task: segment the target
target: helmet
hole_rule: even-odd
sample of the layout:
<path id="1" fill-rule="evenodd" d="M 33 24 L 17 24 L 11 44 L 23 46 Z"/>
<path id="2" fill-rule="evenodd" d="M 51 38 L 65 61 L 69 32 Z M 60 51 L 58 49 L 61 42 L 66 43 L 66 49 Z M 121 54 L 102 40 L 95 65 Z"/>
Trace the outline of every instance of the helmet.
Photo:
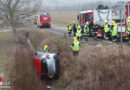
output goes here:
<path id="1" fill-rule="evenodd" d="M 79 25 L 78 28 L 81 28 Z"/>
<path id="2" fill-rule="evenodd" d="M 77 39 L 77 37 L 74 37 L 73 40 L 76 41 Z"/>
<path id="3" fill-rule="evenodd" d="M 86 22 L 87 25 L 89 25 L 89 22 Z"/>
<path id="4" fill-rule="evenodd" d="M 109 22 L 107 21 L 109 20 L 105 20 L 105 23 Z"/>
<path id="5" fill-rule="evenodd" d="M 112 21 L 113 26 L 116 22 L 114 21 Z"/>
<path id="6" fill-rule="evenodd" d="M 48 45 L 45 45 L 44 48 L 48 48 Z"/>
<path id="7" fill-rule="evenodd" d="M 130 21 L 130 16 L 128 18 Z"/>
<path id="8" fill-rule="evenodd" d="M 74 24 L 77 22 L 73 21 Z"/>
<path id="9" fill-rule="evenodd" d="M 71 24 L 71 21 L 68 21 L 68 24 Z"/>

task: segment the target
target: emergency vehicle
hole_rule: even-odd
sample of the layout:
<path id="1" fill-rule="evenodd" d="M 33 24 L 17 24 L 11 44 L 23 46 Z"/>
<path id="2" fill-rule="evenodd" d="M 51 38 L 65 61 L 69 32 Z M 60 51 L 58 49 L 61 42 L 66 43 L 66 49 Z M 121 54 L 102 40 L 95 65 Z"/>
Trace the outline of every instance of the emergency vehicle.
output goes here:
<path id="1" fill-rule="evenodd" d="M 108 20 L 109 25 L 112 25 L 112 21 L 115 20 L 118 26 L 118 34 L 119 32 L 118 36 L 120 37 L 120 33 L 123 32 L 123 37 L 126 37 L 127 35 L 126 31 L 127 25 L 127 20 L 130 15 L 130 2 L 118 2 L 116 5 L 111 8 L 107 7 L 93 9 L 89 10 L 83 11 L 80 12 L 77 17 L 80 24 L 84 23 L 85 25 L 86 21 L 87 23 L 88 21 L 91 27 L 95 21 L 96 23 L 97 24 L 103 28 L 98 30 L 98 32 L 97 37 L 101 38 L 104 37 L 103 31 L 102 29 L 103 29 L 104 21 L 107 20 Z M 120 14 L 120 11 L 122 11 L 122 14 Z M 122 27 L 121 26 L 122 24 Z M 121 30 L 122 29 L 122 32 Z"/>
<path id="2" fill-rule="evenodd" d="M 45 27 L 50 27 L 51 25 L 51 15 L 50 17 L 49 13 L 42 13 L 44 14 L 39 14 L 35 16 L 35 18 L 34 22 L 37 26 L 38 27 L 40 28 Z"/>
<path id="3" fill-rule="evenodd" d="M 103 27 L 105 19 L 106 20 L 108 20 L 108 22 L 111 26 L 112 20 L 112 10 L 107 8 L 103 8 L 101 9 L 93 9 L 85 11 L 80 12 L 78 15 L 78 17 L 77 17 L 80 24 L 84 23 L 85 24 L 87 22 L 89 22 L 90 27 L 92 27 L 95 21 L 97 25 L 98 23 L 98 27 L 99 26 Z M 96 32 L 98 32 L 97 37 L 102 38 L 103 36 L 103 30 L 100 29 Z M 91 28 L 90 29 L 91 31 Z"/>

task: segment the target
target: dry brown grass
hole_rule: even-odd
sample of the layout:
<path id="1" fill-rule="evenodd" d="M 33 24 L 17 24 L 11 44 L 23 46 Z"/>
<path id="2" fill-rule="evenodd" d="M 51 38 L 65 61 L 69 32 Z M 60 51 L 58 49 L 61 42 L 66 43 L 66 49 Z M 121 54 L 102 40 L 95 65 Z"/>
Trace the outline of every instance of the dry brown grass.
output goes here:
<path id="1" fill-rule="evenodd" d="M 119 45 L 114 44 L 100 47 L 96 47 L 88 45 L 82 46 L 81 47 L 80 53 L 78 57 L 73 57 L 72 54 L 70 47 L 71 43 L 71 41 L 64 38 L 53 35 L 50 33 L 35 32 L 31 32 L 30 35 L 31 40 L 34 45 L 36 50 L 40 50 L 45 44 L 48 44 L 51 52 L 60 52 L 59 61 L 60 59 L 60 68 L 61 72 L 59 80 L 55 81 L 52 81 L 52 86 L 53 84 L 52 90 L 129 90 L 130 88 L 130 60 L 129 62 L 130 55 L 130 51 L 129 47 L 125 46 L 123 46 L 123 50 L 121 54 Z M 13 81 L 17 83 L 16 84 L 17 90 L 44 90 L 42 89 L 44 85 L 41 86 L 41 81 L 36 74 L 33 67 L 31 63 L 31 52 L 25 47 L 18 46 L 15 50 L 14 55 L 14 59 L 12 58 L 14 61 L 14 68 L 9 71 L 13 72 L 14 77 L 12 75 Z M 26 81 L 26 83 L 23 82 Z M 29 87 L 32 86 L 34 87 Z"/>
<path id="2" fill-rule="evenodd" d="M 52 24 L 60 26 L 62 26 L 66 27 L 68 23 L 68 21 L 72 21 L 70 22 L 75 21 L 77 21 L 77 14 L 75 13 L 51 13 L 52 23 Z"/>
<path id="3" fill-rule="evenodd" d="M 70 61 L 68 60 L 67 65 L 68 65 L 65 69 L 64 73 L 59 80 L 55 84 L 57 88 L 53 90 L 129 90 L 130 88 L 130 60 L 129 62 L 130 55 L 130 51 L 129 47 L 124 46 L 124 50 L 123 54 L 120 54 L 118 45 L 107 46 L 101 47 L 94 47 L 86 45 L 81 49 L 80 54 L 75 60 Z M 58 88 L 60 89 L 57 89 Z"/>
<path id="4" fill-rule="evenodd" d="M 45 90 L 45 83 L 44 83 L 39 79 L 41 78 L 37 75 L 32 63 L 32 53 L 30 49 L 29 51 L 29 47 L 21 45 L 16 45 L 14 48 L 14 50 L 12 56 L 11 55 L 9 59 L 8 60 L 8 64 L 7 62 L 8 68 L 6 68 L 7 72 L 7 76 L 6 74 L 8 80 L 14 83 L 12 88 L 10 89 L 13 90 Z"/>

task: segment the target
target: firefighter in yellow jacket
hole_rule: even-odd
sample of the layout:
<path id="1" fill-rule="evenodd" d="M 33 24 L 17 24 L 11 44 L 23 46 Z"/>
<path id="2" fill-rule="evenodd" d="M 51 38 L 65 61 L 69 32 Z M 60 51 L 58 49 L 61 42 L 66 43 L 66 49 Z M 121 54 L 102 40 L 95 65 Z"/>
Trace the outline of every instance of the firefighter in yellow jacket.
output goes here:
<path id="1" fill-rule="evenodd" d="M 72 45 L 71 48 L 72 46 L 73 55 L 76 56 L 78 55 L 79 51 L 80 43 L 77 39 L 77 37 L 75 37 L 74 36 Z"/>
<path id="2" fill-rule="evenodd" d="M 115 21 L 112 21 L 113 26 L 112 29 L 112 41 L 115 42 L 117 41 L 118 27 Z"/>
<path id="3" fill-rule="evenodd" d="M 79 41 L 83 40 L 82 39 L 82 30 L 80 26 L 80 24 L 77 29 L 77 31 L 76 36 Z"/>
<path id="4" fill-rule="evenodd" d="M 68 33 L 69 37 L 71 37 L 71 33 L 72 33 L 73 26 L 69 20 L 68 25 Z"/>

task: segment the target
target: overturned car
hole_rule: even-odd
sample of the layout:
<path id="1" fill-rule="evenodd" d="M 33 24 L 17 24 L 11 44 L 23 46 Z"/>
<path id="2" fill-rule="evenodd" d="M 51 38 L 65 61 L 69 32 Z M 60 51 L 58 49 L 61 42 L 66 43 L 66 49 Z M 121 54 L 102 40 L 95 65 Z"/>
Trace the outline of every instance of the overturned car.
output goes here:
<path id="1" fill-rule="evenodd" d="M 39 52 L 35 53 L 35 54 L 33 58 L 33 62 L 37 72 L 41 77 L 42 78 L 58 78 L 59 76 L 60 70 L 58 56 L 60 54 L 56 53 L 44 52 Z"/>

